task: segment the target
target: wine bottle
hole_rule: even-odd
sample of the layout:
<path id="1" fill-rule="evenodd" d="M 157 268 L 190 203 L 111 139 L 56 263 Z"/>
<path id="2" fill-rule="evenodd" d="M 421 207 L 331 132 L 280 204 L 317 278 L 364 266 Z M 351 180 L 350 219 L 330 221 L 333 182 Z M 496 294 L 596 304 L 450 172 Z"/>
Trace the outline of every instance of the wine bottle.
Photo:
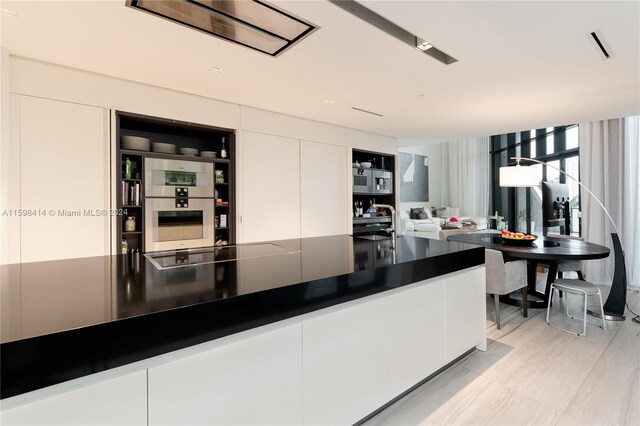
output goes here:
<path id="1" fill-rule="evenodd" d="M 227 152 L 225 146 L 225 137 L 222 137 L 222 143 L 221 154 L 221 158 L 225 159 L 226 157 L 227 159 Z"/>
<path id="2" fill-rule="evenodd" d="M 129 158 L 127 157 L 124 164 L 125 164 L 124 180 L 125 179 L 131 179 L 132 175 L 132 164 Z"/>

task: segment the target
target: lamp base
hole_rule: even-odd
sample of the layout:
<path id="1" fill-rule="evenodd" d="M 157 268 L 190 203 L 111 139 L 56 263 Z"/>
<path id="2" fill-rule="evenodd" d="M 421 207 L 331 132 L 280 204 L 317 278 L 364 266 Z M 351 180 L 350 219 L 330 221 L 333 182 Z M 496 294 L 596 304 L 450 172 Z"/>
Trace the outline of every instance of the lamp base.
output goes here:
<path id="1" fill-rule="evenodd" d="M 605 311 L 604 315 L 604 319 L 608 321 L 623 321 L 625 320 L 625 316 L 611 313 L 609 313 Z M 593 311 L 589 309 L 587 309 L 587 314 L 598 318 L 602 318 L 602 314 L 599 312 Z"/>

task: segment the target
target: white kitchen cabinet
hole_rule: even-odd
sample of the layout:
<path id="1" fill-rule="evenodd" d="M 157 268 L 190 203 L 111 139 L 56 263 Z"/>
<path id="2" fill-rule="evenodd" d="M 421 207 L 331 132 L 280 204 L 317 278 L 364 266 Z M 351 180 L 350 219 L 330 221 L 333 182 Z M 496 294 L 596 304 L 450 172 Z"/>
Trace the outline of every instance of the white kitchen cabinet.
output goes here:
<path id="1" fill-rule="evenodd" d="M 275 424 L 302 424 L 302 325 L 294 324 L 286 327 L 222 346 L 187 358 L 149 369 L 149 425 L 156 425 Z"/>
<path id="2" fill-rule="evenodd" d="M 145 370 L 73 389 L 59 394 L 4 410 L 0 414 L 0 424 L 6 425 L 147 425 L 147 377 Z"/>
<path id="3" fill-rule="evenodd" d="M 244 131 L 240 133 L 237 139 L 238 161 L 238 203 L 241 219 L 238 229 L 238 242 L 250 242 L 296 238 L 300 238 L 300 157 L 299 140 Z"/>
<path id="4" fill-rule="evenodd" d="M 353 424 L 388 401 L 391 397 L 389 390 L 387 336 L 388 325 L 384 298 L 359 303 L 303 322 L 303 381 L 304 385 L 303 398 L 304 424 Z"/>
<path id="5" fill-rule="evenodd" d="M 20 95 L 19 104 L 20 195 L 20 209 L 38 212 L 33 215 L 26 215 L 21 218 L 21 262 L 26 262 L 105 255 L 109 253 L 109 215 L 104 213 L 92 215 L 89 211 L 107 212 L 109 208 L 109 156 L 105 109 L 95 107 Z"/>
<path id="6" fill-rule="evenodd" d="M 449 362 L 473 347 L 486 348 L 486 301 L 485 270 L 484 265 L 448 275 L 445 280 L 445 321 L 446 343 L 446 355 L 445 362 Z"/>
<path id="7" fill-rule="evenodd" d="M 346 147 L 301 140 L 300 145 L 301 203 L 301 234 L 302 238 L 328 235 L 349 234 L 348 220 L 351 213 L 349 208 L 351 195 L 349 176 L 350 169 L 348 160 Z"/>
<path id="8" fill-rule="evenodd" d="M 412 285 L 389 298 L 389 347 L 390 389 L 393 396 L 400 394 L 427 377 L 445 364 L 445 347 L 444 280 L 439 279 L 425 281 Z"/>

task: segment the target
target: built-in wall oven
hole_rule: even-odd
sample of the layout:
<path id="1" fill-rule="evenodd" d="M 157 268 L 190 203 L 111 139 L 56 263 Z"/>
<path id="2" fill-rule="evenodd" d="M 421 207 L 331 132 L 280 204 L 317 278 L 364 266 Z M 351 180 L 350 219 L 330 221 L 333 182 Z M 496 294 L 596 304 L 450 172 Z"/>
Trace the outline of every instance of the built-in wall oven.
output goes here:
<path id="1" fill-rule="evenodd" d="M 175 197 L 176 188 L 187 188 L 188 197 L 210 198 L 214 198 L 214 188 L 213 165 L 212 163 L 194 161 L 154 158 L 145 158 L 145 197 Z"/>
<path id="2" fill-rule="evenodd" d="M 372 192 L 372 170 L 367 169 L 363 168 L 353 168 L 353 183 L 352 192 L 355 194 L 368 194 Z"/>
<path id="3" fill-rule="evenodd" d="M 145 158 L 145 251 L 171 250 L 213 246 L 214 242 L 214 195 L 213 164 L 206 162 L 152 158 Z"/>

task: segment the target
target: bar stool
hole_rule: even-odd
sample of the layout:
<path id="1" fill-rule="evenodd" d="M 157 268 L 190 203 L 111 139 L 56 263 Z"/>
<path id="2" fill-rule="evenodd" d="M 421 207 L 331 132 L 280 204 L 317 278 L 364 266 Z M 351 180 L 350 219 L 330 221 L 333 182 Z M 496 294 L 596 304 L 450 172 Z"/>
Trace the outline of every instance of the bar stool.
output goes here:
<path id="1" fill-rule="evenodd" d="M 547 308 L 546 322 L 553 327 L 572 334 L 580 336 L 585 336 L 586 332 L 587 302 L 587 296 L 598 296 L 600 301 L 600 308 L 602 315 L 602 329 L 606 331 L 606 325 L 604 315 L 603 304 L 600 289 L 592 283 L 585 281 L 573 279 L 557 279 L 552 283 Z M 584 296 L 583 318 L 579 318 L 569 315 L 568 306 L 568 301 L 565 301 L 566 312 L 566 316 L 570 318 L 583 320 L 583 333 L 576 333 L 552 324 L 549 321 L 549 311 L 554 289 L 567 293 L 580 295 Z M 598 325 L 590 321 L 590 323 Z"/>

